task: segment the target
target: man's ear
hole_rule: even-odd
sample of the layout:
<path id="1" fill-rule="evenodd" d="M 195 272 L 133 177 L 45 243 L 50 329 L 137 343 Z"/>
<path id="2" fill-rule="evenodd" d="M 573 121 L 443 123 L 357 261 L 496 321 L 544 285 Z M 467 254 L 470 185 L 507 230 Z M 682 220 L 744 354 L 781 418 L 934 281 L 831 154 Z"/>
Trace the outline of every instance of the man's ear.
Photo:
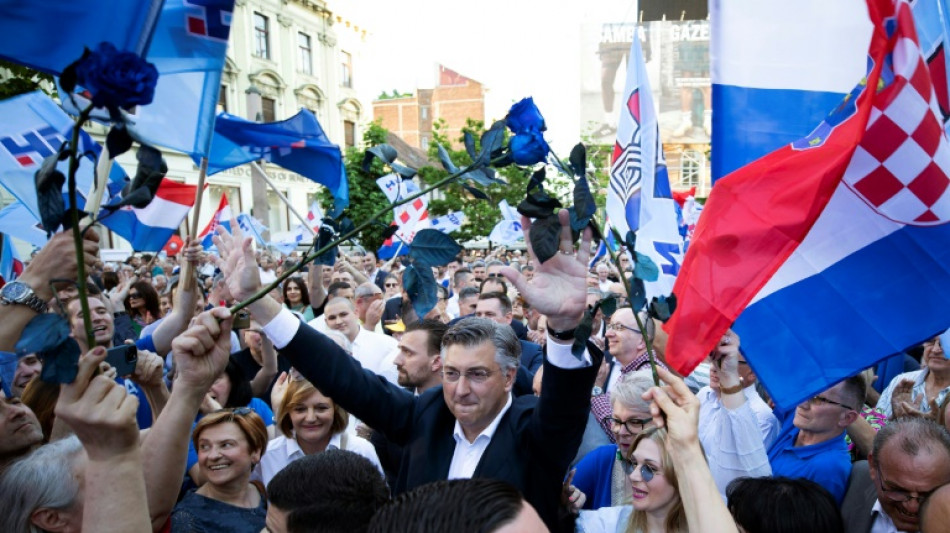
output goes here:
<path id="1" fill-rule="evenodd" d="M 67 524 L 65 517 L 62 516 L 59 510 L 47 508 L 39 508 L 32 513 L 30 517 L 31 524 L 36 526 L 45 531 L 54 532 L 63 530 Z"/>
<path id="2" fill-rule="evenodd" d="M 852 424 L 860 415 L 854 410 L 850 410 L 842 415 L 842 419 L 839 419 L 841 424 L 843 428 L 846 428 Z"/>
<path id="3" fill-rule="evenodd" d="M 441 371 L 442 367 L 442 360 L 440 355 L 435 355 L 430 364 L 430 371 L 435 372 Z"/>

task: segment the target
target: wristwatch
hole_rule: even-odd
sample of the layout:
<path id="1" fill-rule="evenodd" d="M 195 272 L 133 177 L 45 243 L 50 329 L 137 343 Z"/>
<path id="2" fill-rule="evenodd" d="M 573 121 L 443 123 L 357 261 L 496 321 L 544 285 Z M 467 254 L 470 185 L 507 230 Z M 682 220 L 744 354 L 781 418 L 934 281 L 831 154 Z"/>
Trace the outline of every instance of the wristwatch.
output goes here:
<path id="1" fill-rule="evenodd" d="M 573 340 L 575 337 L 575 329 L 563 330 L 555 330 L 548 325 L 546 327 L 549 335 L 553 338 L 558 340 L 565 341 Z"/>
<path id="2" fill-rule="evenodd" d="M 31 309 L 38 313 L 44 313 L 47 308 L 47 302 L 37 296 L 29 285 L 20 281 L 13 281 L 4 285 L 0 291 L 0 304 L 4 305 L 19 304 L 25 305 Z"/>
<path id="3" fill-rule="evenodd" d="M 720 385 L 720 394 L 735 394 L 741 392 L 744 388 L 741 382 L 731 387 L 727 387 Z"/>
<path id="4" fill-rule="evenodd" d="M 604 393 L 603 388 L 596 385 L 592 387 L 591 396 L 598 396 L 603 394 Z"/>

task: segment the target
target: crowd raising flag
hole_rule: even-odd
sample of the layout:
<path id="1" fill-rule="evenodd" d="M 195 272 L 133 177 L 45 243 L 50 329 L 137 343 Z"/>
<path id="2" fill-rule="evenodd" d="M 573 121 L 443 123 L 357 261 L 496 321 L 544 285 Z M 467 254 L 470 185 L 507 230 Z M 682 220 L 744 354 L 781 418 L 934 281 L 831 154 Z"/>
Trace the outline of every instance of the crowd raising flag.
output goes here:
<path id="1" fill-rule="evenodd" d="M 333 194 L 335 201 L 333 217 L 349 205 L 348 186 L 340 148 L 329 140 L 313 113 L 306 109 L 302 109 L 296 115 L 283 121 L 270 123 L 256 123 L 225 113 L 219 114 L 215 121 L 214 137 L 208 159 L 208 171 L 209 175 L 250 162 L 262 159 L 299 174 L 326 187 Z"/>
<path id="2" fill-rule="evenodd" d="M 910 8 L 904 1 L 868 0 L 874 30 L 868 55 L 869 73 L 811 134 L 721 179 L 712 190 L 675 287 L 679 305 L 668 325 L 667 362 L 685 375 L 708 354 L 731 324 L 741 337 L 744 354 L 778 406 L 790 408 L 836 382 L 947 329 L 950 313 L 946 305 L 950 292 L 950 208 L 950 144 L 941 126 L 939 109 L 924 56 L 918 45 Z"/>
<path id="3" fill-rule="evenodd" d="M 659 128 L 638 34 L 635 32 L 629 56 L 623 102 L 612 160 L 607 200 L 607 216 L 623 238 L 629 230 L 637 233 L 636 251 L 649 257 L 660 268 L 659 279 L 644 283 L 648 298 L 670 293 L 682 259 L 682 239 L 679 235 L 675 210 L 659 133 Z"/>
<path id="4" fill-rule="evenodd" d="M 102 219 L 103 225 L 128 241 L 135 251 L 157 252 L 162 249 L 185 219 L 194 203 L 197 186 L 183 184 L 163 178 L 152 201 L 144 208 L 123 207 Z"/>
<path id="5" fill-rule="evenodd" d="M 865 53 L 871 29 L 864 0 L 797 0 L 793 2 L 753 0 L 730 0 L 709 3 L 711 27 L 710 69 L 712 81 L 712 170 L 713 182 L 733 171 L 809 133 L 866 72 Z"/>

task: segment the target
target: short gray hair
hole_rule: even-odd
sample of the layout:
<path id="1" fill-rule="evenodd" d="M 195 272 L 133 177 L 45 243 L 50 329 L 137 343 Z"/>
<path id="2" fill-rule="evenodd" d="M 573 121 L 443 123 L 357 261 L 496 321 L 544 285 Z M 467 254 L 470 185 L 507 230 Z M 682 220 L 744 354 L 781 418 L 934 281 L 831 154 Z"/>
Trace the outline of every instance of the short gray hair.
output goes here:
<path id="1" fill-rule="evenodd" d="M 610 394 L 612 404 L 619 401 L 626 408 L 643 412 L 650 412 L 650 403 L 642 398 L 642 395 L 655 385 L 653 380 L 651 371 L 647 370 L 641 370 L 623 375 L 617 382 Z"/>
<path id="2" fill-rule="evenodd" d="M 447 346 L 460 345 L 466 348 L 473 348 L 487 342 L 491 342 L 495 348 L 495 359 L 502 371 L 517 370 L 520 363 L 521 351 L 521 344 L 510 325 L 499 324 L 487 318 L 470 317 L 461 320 L 447 330 L 442 341 L 441 357 L 444 365 Z"/>
<path id="3" fill-rule="evenodd" d="M 941 448 L 950 458 L 950 433 L 947 429 L 933 421 L 918 417 L 902 417 L 895 419 L 891 419 L 875 436 L 873 443 L 872 452 L 875 462 L 879 464 L 881 451 L 891 440 L 896 440 L 896 444 L 903 453 L 910 456 L 917 456 L 923 451 L 930 454 L 936 454 Z"/>
<path id="4" fill-rule="evenodd" d="M 361 284 L 355 289 L 354 296 L 357 299 L 368 296 L 372 296 L 376 294 L 382 294 L 382 290 L 376 285 L 372 282 L 366 282 Z"/>
<path id="5" fill-rule="evenodd" d="M 39 527 L 31 524 L 31 515 L 40 508 L 57 509 L 67 509 L 76 503 L 81 487 L 76 478 L 74 471 L 75 461 L 84 448 L 76 436 L 72 436 L 40 447 L 24 458 L 12 464 L 0 479 L 0 494 L 5 495 L 0 500 L 0 530 L 7 531 L 38 533 L 42 531 Z"/>

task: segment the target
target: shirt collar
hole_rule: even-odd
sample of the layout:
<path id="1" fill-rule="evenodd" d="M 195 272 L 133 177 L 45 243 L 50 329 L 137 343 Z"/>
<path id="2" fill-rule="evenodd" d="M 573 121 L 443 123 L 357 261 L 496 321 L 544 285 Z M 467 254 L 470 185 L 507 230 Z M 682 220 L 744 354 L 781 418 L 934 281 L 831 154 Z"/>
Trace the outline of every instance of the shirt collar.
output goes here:
<path id="1" fill-rule="evenodd" d="M 885 527 L 883 530 L 879 529 L 875 529 L 876 532 L 877 530 L 898 533 L 896 526 L 890 516 L 884 510 L 878 498 L 871 509 L 872 523 L 872 529 L 874 524 L 879 523 Z"/>
<path id="2" fill-rule="evenodd" d="M 330 440 L 328 444 L 327 449 L 341 449 L 342 432 L 333 435 Z"/>
<path id="3" fill-rule="evenodd" d="M 503 408 L 488 426 L 474 439 L 473 444 L 484 437 L 485 437 L 490 441 L 496 431 L 501 419 L 509 409 L 512 404 L 512 397 L 509 392 L 506 404 Z M 462 428 L 458 420 L 456 420 L 453 435 L 457 443 L 463 441 L 468 442 L 465 436 Z"/>
<path id="4" fill-rule="evenodd" d="M 640 369 L 649 364 L 649 355 L 645 352 L 643 354 L 636 357 L 628 364 L 621 367 L 620 373 L 623 375 Z M 657 365 L 662 367 L 666 370 L 667 366 L 657 359 L 656 361 Z"/>

